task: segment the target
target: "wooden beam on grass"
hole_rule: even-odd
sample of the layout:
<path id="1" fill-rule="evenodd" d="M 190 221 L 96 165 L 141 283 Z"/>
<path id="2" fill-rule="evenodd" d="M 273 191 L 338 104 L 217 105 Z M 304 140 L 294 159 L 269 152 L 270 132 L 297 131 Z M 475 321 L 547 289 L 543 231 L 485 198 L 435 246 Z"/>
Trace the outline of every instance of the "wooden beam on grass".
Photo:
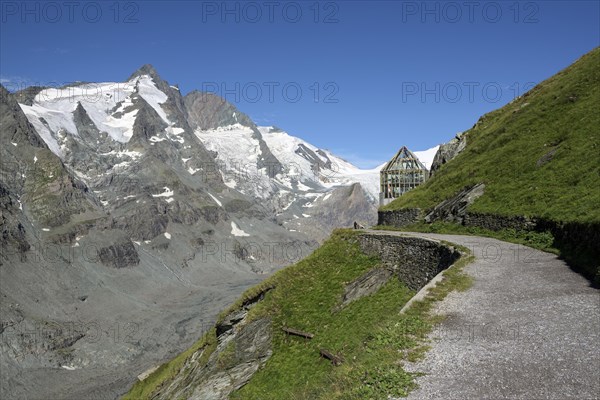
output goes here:
<path id="1" fill-rule="evenodd" d="M 293 328 L 283 327 L 282 329 L 286 334 L 302 337 L 308 339 L 312 339 L 314 336 L 314 334 L 294 329 Z"/>
<path id="2" fill-rule="evenodd" d="M 325 349 L 320 349 L 320 355 L 325 358 L 331 361 L 334 366 L 338 366 L 342 364 L 344 360 L 342 356 L 338 355 L 335 354 Z"/>

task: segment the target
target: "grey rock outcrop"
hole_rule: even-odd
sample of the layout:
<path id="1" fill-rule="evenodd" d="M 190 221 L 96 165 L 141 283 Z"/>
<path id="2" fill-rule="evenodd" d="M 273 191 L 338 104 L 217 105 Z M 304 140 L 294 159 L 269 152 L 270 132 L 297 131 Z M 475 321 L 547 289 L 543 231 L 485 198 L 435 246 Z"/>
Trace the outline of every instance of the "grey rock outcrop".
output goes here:
<path id="1" fill-rule="evenodd" d="M 272 354 L 271 343 L 272 337 L 271 328 L 271 322 L 269 318 L 261 318 L 247 322 L 248 311 L 263 298 L 264 292 L 255 298 L 248 301 L 239 309 L 233 311 L 228 315 L 215 327 L 217 344 L 216 349 L 210 354 L 205 362 L 201 362 L 200 358 L 204 355 L 204 348 L 199 350 L 188 358 L 183 366 L 171 380 L 169 385 L 159 389 L 152 398 L 156 400 L 160 399 L 183 398 L 199 400 L 226 400 L 233 391 L 237 390 L 247 383 L 251 378 L 266 362 Z"/>
<path id="2" fill-rule="evenodd" d="M 36 95 L 46 87 L 40 86 L 30 86 L 20 90 L 14 93 L 15 100 L 19 103 L 24 104 L 31 106 Z"/>
<path id="3" fill-rule="evenodd" d="M 238 124 L 249 127 L 254 126 L 254 122 L 245 114 L 239 111 L 235 106 L 216 94 L 207 92 L 201 92 L 196 90 L 189 93 L 184 97 L 184 101 L 191 126 L 195 129 L 207 130 L 230 125 Z"/>
<path id="4" fill-rule="evenodd" d="M 334 311 L 339 311 L 352 302 L 361 298 L 367 296 L 376 292 L 386 284 L 393 274 L 393 269 L 384 267 L 380 268 L 375 268 L 370 270 L 354 281 L 346 285 L 341 303 L 336 307 Z"/>
<path id="5" fill-rule="evenodd" d="M 33 147 L 42 148 L 47 148 L 44 142 L 39 136 L 22 111 L 14 96 L 8 92 L 4 86 L 0 85 L 0 120 L 3 133 L 2 138 L 13 143 L 21 144 L 28 143 Z M 3 162 L 8 162 L 9 160 L 3 159 Z"/>
<path id="6" fill-rule="evenodd" d="M 318 174 L 320 170 L 325 169 L 331 169 L 332 165 L 331 161 L 323 151 L 317 149 L 317 152 L 321 157 L 318 156 L 311 149 L 304 145 L 300 144 L 295 152 L 311 162 L 311 166 L 314 173 Z M 324 161 L 320 158 L 323 157 L 328 161 Z"/>
<path id="7" fill-rule="evenodd" d="M 453 139 L 446 143 L 441 145 L 440 146 L 432 162 L 430 170 L 430 176 L 433 176 L 438 169 L 444 164 L 450 161 L 454 158 L 460 153 L 464 150 L 467 144 L 467 140 L 466 136 L 463 132 L 457 134 Z"/>
<path id="8" fill-rule="evenodd" d="M 425 217 L 425 222 L 429 223 L 438 220 L 440 221 L 455 222 L 462 224 L 467 212 L 467 208 L 478 198 L 484 194 L 485 184 L 481 183 L 464 189 L 455 196 L 440 203 Z"/>
<path id="9" fill-rule="evenodd" d="M 313 239 L 322 240 L 328 236 L 332 229 L 343 227 L 352 227 L 355 221 L 364 226 L 373 226 L 376 222 L 376 217 L 377 209 L 374 203 L 369 201 L 367 195 L 362 187 L 358 182 L 349 186 L 336 188 L 330 192 L 330 195 L 325 198 L 313 201 L 308 208 L 300 207 L 290 207 L 280 218 L 289 214 L 293 215 L 306 213 L 311 216 L 305 220 L 293 219 L 285 225 L 297 227 L 308 233 Z"/>
<path id="10" fill-rule="evenodd" d="M 138 265 L 140 260 L 136 248 L 127 235 L 123 232 L 113 230 L 109 232 L 99 232 L 92 235 L 94 241 L 98 248 L 97 253 L 100 262 L 105 265 L 114 268 L 123 268 Z"/>

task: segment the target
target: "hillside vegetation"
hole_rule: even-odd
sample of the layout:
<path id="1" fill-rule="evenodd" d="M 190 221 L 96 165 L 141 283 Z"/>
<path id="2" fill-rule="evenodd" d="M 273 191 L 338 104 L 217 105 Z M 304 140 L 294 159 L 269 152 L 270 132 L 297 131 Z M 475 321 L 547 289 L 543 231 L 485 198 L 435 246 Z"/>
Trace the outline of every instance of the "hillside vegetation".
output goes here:
<path id="1" fill-rule="evenodd" d="M 565 69 L 505 106 L 484 116 L 466 133 L 467 143 L 466 149 L 450 162 L 444 165 L 426 183 L 382 208 L 388 210 L 416 207 L 426 210 L 451 197 L 467 186 L 484 182 L 486 193 L 471 205 L 470 211 L 509 216 L 516 215 L 545 218 L 556 221 L 571 222 L 600 222 L 600 49 L 596 48 Z"/>
<path id="2" fill-rule="evenodd" d="M 361 253 L 355 231 L 339 230 L 309 257 L 290 267 L 284 269 L 245 293 L 235 304 L 221 314 L 220 321 L 259 293 L 265 293 L 263 299 L 250 309 L 244 325 L 265 317 L 272 321 L 272 356 L 244 387 L 230 395 L 231 399 L 385 399 L 390 395 L 404 396 L 415 387 L 414 374 L 404 371 L 402 362 L 418 360 L 427 349 L 424 339 L 435 321 L 429 312 L 435 302 L 440 300 L 453 290 L 465 290 L 470 284 L 470 279 L 460 271 L 470 257 L 463 257 L 453 266 L 444 272 L 444 278 L 425 299 L 416 302 L 403 314 L 398 313 L 415 293 L 409 289 L 398 279 L 391 279 L 377 292 L 357 300 L 340 310 L 336 310 L 346 285 L 381 264 L 379 259 Z M 206 349 L 198 363 L 204 363 L 216 348 L 217 334 L 214 328 L 188 350 L 162 366 L 145 380 L 137 383 L 124 399 L 142 399 L 155 397 L 156 391 L 168 386 L 182 370 L 197 349 Z M 220 354 L 218 362 L 222 370 L 227 370 L 240 361 L 236 359 L 238 349 L 232 348 Z M 345 359 L 339 367 L 318 355 L 322 347 Z M 286 335 L 281 327 L 290 327 L 315 334 L 312 340 Z M 192 378 L 183 376 L 183 381 L 189 382 Z M 202 382 L 192 382 L 191 389 Z"/>

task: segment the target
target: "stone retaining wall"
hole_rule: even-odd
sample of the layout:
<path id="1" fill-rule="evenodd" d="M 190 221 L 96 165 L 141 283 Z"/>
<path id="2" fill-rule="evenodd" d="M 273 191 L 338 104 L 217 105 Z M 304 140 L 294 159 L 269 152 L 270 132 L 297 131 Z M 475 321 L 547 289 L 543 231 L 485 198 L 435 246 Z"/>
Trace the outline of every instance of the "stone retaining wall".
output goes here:
<path id="1" fill-rule="evenodd" d="M 378 221 L 377 225 L 383 225 L 397 227 L 402 227 L 419 221 L 419 218 L 421 211 L 419 208 L 408 208 L 406 209 L 397 210 L 391 211 L 378 211 Z"/>
<path id="2" fill-rule="evenodd" d="M 520 231 L 550 232 L 554 238 L 554 247 L 560 250 L 560 254 L 571 267 L 591 280 L 595 285 L 600 286 L 600 239 L 600 223 L 584 223 L 572 222 L 566 223 L 540 218 L 530 218 L 522 216 L 505 216 L 467 211 L 462 218 L 462 225 L 476 227 L 496 231 L 504 229 L 512 229 Z M 378 225 L 384 225 L 396 227 L 402 227 L 415 222 L 424 221 L 419 217 L 420 209 L 403 209 L 392 211 L 378 211 Z"/>
<path id="3" fill-rule="evenodd" d="M 477 227 L 495 231 L 498 231 L 503 229 L 530 230 L 535 228 L 536 224 L 535 220 L 522 216 L 504 216 L 491 214 L 468 212 L 464 216 L 463 221 L 463 225 Z"/>
<path id="4" fill-rule="evenodd" d="M 363 234 L 358 236 L 359 244 L 362 251 L 369 255 L 379 256 L 386 267 L 392 268 L 401 281 L 405 283 L 412 290 L 419 290 L 440 272 L 452 265 L 460 256 L 459 252 L 453 248 L 432 240 L 412 237 L 391 236 L 383 234 Z"/>

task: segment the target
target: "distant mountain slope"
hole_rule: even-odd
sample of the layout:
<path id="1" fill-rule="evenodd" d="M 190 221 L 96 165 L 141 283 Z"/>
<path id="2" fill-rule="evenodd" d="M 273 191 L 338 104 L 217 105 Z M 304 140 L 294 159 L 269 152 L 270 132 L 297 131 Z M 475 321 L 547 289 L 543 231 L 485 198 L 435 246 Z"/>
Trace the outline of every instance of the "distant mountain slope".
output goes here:
<path id="1" fill-rule="evenodd" d="M 0 86 L 0 225 L 0 363 L 4 366 L 0 389 L 1 398 L 75 398 L 116 397 L 143 371 L 188 346 L 225 305 L 268 274 L 307 255 L 336 227 L 351 226 L 354 220 L 367 224 L 375 223 L 377 171 L 363 171 L 328 152 L 271 128 L 260 128 L 248 117 L 220 97 L 195 91 L 183 97 L 178 88 L 162 79 L 151 65 L 144 65 L 123 82 L 77 83 L 59 88 L 30 87 L 13 95 Z M 49 332 L 33 340 L 25 332 Z"/>
<path id="2" fill-rule="evenodd" d="M 166 187 L 174 191 L 174 199 L 181 199 L 169 179 L 161 179 L 160 164 L 168 165 L 181 178 L 197 186 L 207 185 L 212 188 L 213 194 L 222 192 L 233 193 L 259 201 L 278 223 L 291 232 L 303 232 L 322 241 L 334 227 L 351 226 L 355 219 L 365 224 L 374 224 L 379 182 L 378 169 L 362 170 L 336 156 L 272 127 L 258 127 L 251 119 L 225 100 L 213 94 L 194 91 L 183 97 L 178 88 L 163 80 L 151 65 L 144 65 L 124 82 L 80 83 L 60 88 L 31 88 L 16 94 L 24 113 L 49 148 L 67 164 L 75 175 L 93 189 L 101 206 L 107 209 L 133 198 L 135 190 L 131 185 L 120 185 L 119 191 L 107 190 L 117 182 L 139 182 L 138 175 L 152 170 L 145 178 L 161 180 L 152 183 L 154 195 Z M 359 183 L 363 189 L 351 198 L 336 197 L 336 202 L 327 204 L 330 214 L 340 216 L 361 197 L 360 212 L 352 217 L 304 221 L 310 215 L 304 208 L 325 206 L 321 201 L 326 195 Z"/>
<path id="3" fill-rule="evenodd" d="M 58 88 L 30 87 L 13 95 L 0 86 L 0 249 L 0 362 L 8 367 L 0 384 L 1 398 L 84 398 L 117 396 L 139 373 L 189 345 L 224 306 L 248 286 L 262 280 L 265 275 L 308 255 L 336 227 L 350 227 L 355 220 L 366 225 L 375 224 L 379 169 L 362 170 L 332 154 L 277 129 L 257 126 L 250 118 L 218 96 L 195 91 L 183 97 L 178 88 L 162 79 L 151 65 L 144 65 L 123 82 L 85 83 L 81 82 Z M 37 330 L 52 332 L 34 343 L 21 333 Z M 98 338 L 97 325 L 104 332 L 129 332 L 116 343 L 108 333 Z"/>
<path id="4" fill-rule="evenodd" d="M 596 48 L 565 69 L 507 105 L 480 118 L 478 122 L 464 134 L 467 140 L 466 148 L 455 158 L 442 166 L 428 182 L 386 206 L 382 210 L 390 210 L 413 207 L 429 209 L 470 185 L 485 183 L 485 193 L 472 204 L 471 211 L 503 215 L 518 215 L 542 217 L 558 221 L 600 221 L 600 111 L 600 49 Z"/>
<path id="5" fill-rule="evenodd" d="M 150 66 L 143 66 L 127 82 L 98 84 L 80 83 L 61 88 L 33 88 L 13 95 L 0 86 L 0 313 L 0 360 L 3 378 L 0 382 L 0 398 L 115 398 L 143 371 L 190 344 L 220 310 L 245 288 L 263 279 L 265 275 L 310 253 L 318 243 L 314 238 L 281 225 L 269 206 L 224 185 L 213 156 L 195 136 L 184 101 L 177 88 L 162 80 Z"/>

